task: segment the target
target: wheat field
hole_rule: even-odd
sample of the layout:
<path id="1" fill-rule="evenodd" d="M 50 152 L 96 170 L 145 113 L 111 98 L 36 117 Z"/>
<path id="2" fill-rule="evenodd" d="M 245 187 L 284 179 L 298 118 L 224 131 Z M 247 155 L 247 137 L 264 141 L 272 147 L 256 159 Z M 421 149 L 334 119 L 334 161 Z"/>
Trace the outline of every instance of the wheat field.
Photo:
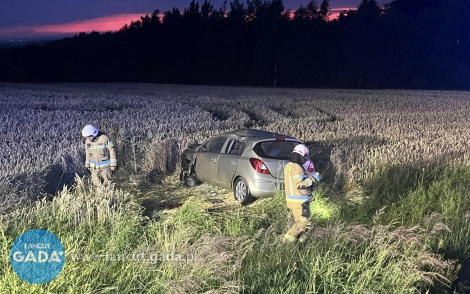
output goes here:
<path id="1" fill-rule="evenodd" d="M 0 263 L 0 293 L 342 293 L 420 293 L 437 288 L 452 291 L 465 288 L 465 277 L 458 276 L 470 253 L 470 199 L 467 192 L 469 187 L 470 92 L 442 91 L 297 89 L 131 84 L 0 84 L 0 214 L 3 219 L 0 238 L 4 258 Z M 312 158 L 324 179 L 312 208 L 316 220 L 315 240 L 304 249 L 285 248 L 275 242 L 281 235 L 289 219 L 281 194 L 251 206 L 215 212 L 200 201 L 207 195 L 206 185 L 188 190 L 171 181 L 179 171 L 181 152 L 190 145 L 226 131 L 246 127 L 278 132 L 302 139 L 310 149 Z M 102 253 L 106 250 L 196 251 L 205 258 L 190 266 L 161 263 L 154 265 L 137 263 L 103 264 L 98 262 L 70 263 L 56 280 L 41 286 L 32 286 L 19 280 L 9 267 L 7 253 L 14 238 L 26 229 L 40 226 L 52 231 L 63 240 L 69 254 Z M 108 134 L 116 145 L 119 169 L 116 174 L 120 184 L 114 191 L 91 191 L 83 180 L 85 155 L 81 130 L 85 124 L 93 124 Z M 184 205 L 169 216 L 157 212 L 149 219 L 143 212 L 142 201 L 144 193 L 146 198 L 186 197 Z M 48 192 L 56 197 L 43 197 Z M 261 248 L 265 254 L 257 254 Z"/>
<path id="2" fill-rule="evenodd" d="M 203 141 L 212 135 L 242 127 L 251 127 L 277 132 L 296 137 L 306 142 L 318 167 L 334 187 L 341 187 L 348 177 L 360 180 L 370 177 L 383 166 L 417 163 L 426 164 L 433 162 L 468 161 L 470 136 L 469 128 L 470 92 L 414 91 L 326 90 L 218 87 L 136 84 L 63 84 L 41 85 L 3 84 L 0 87 L 1 122 L 0 161 L 0 192 L 10 203 L 20 195 L 33 199 L 44 192 L 54 192 L 62 182 L 72 179 L 75 173 L 84 174 L 84 152 L 80 135 L 81 128 L 87 124 L 93 124 L 109 134 L 117 145 L 121 173 L 127 176 L 155 172 L 176 172 L 179 165 L 179 155 L 190 143 Z"/>

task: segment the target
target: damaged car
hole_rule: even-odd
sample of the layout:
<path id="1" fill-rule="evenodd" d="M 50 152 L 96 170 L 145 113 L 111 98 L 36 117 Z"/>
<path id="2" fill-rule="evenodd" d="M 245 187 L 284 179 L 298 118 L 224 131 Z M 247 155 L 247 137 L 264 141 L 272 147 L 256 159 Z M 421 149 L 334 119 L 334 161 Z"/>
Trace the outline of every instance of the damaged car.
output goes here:
<path id="1" fill-rule="evenodd" d="M 284 166 L 288 163 L 292 152 L 295 146 L 303 143 L 299 139 L 281 134 L 255 129 L 240 129 L 215 136 L 200 145 L 191 146 L 182 153 L 182 170 L 180 178 L 189 188 L 201 183 L 205 183 L 233 191 L 235 197 L 242 205 L 246 205 L 261 197 L 271 197 L 275 194 L 276 190 L 283 189 Z"/>

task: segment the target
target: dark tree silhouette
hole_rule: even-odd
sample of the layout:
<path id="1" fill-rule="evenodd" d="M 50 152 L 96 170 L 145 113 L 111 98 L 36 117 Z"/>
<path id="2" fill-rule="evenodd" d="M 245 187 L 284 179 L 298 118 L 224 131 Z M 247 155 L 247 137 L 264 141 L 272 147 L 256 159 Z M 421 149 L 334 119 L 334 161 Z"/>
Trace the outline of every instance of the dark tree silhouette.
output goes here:
<path id="1" fill-rule="evenodd" d="M 84 33 L 40 45 L 31 45 L 0 50 L 0 82 L 139 82 L 226 85 L 249 85 L 295 87 L 452 89 L 470 89 L 470 20 L 470 0 L 394 0 L 382 7 L 374 0 L 362 0 L 357 9 L 341 12 L 337 19 L 330 19 L 330 0 L 324 0 L 319 4 L 312 0 L 292 12 L 285 9 L 281 0 L 233 0 L 217 8 L 208 0 L 201 1 L 191 0 L 187 8 L 174 8 L 163 13 L 159 10 L 124 25 L 118 32 Z"/>
<path id="2" fill-rule="evenodd" d="M 329 14 L 330 8 L 329 0 L 323 0 L 320 6 L 320 8 L 319 12 L 321 16 L 324 20 L 329 20 L 330 12 Z"/>

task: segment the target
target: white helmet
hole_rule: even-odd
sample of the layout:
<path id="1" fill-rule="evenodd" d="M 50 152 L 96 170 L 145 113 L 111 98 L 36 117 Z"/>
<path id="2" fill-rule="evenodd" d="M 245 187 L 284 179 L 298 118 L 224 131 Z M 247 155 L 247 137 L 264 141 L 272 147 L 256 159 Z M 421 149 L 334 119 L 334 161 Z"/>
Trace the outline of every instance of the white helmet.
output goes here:
<path id="1" fill-rule="evenodd" d="M 297 153 L 301 155 L 306 158 L 309 156 L 309 149 L 303 144 L 299 144 L 293 149 L 293 153 Z"/>
<path id="2" fill-rule="evenodd" d="M 87 125 L 83 128 L 82 132 L 82 136 L 85 137 L 92 136 L 96 136 L 98 134 L 99 130 L 95 127 L 92 125 Z"/>

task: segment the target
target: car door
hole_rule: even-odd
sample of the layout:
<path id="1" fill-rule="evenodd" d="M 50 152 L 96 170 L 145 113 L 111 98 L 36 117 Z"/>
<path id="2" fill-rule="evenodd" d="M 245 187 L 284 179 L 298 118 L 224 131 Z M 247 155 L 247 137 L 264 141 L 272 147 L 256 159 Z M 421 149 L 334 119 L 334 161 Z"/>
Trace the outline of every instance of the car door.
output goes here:
<path id="1" fill-rule="evenodd" d="M 196 175 L 199 180 L 206 183 L 210 184 L 217 185 L 217 162 L 221 152 L 222 148 L 227 140 L 228 136 L 219 136 L 210 140 L 206 143 L 200 148 L 200 154 L 197 155 L 196 164 Z"/>
<path id="2" fill-rule="evenodd" d="M 238 167 L 238 164 L 246 145 L 244 141 L 238 138 L 230 138 L 223 153 L 221 153 L 218 159 L 217 164 L 217 168 L 218 186 L 227 189 L 231 189 L 232 182 Z"/>

